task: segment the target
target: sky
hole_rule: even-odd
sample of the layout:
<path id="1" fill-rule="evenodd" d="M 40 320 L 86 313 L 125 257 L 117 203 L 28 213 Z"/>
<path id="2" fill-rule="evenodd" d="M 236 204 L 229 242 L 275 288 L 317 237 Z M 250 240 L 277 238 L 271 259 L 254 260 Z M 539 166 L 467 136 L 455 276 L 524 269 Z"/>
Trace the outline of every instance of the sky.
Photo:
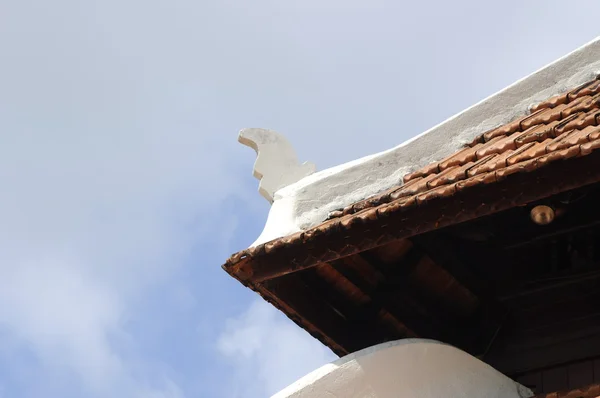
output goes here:
<path id="1" fill-rule="evenodd" d="M 265 398 L 336 356 L 227 274 L 220 267 L 229 255 L 248 246 L 259 236 L 270 205 L 257 193 L 258 181 L 251 176 L 255 153 L 236 142 L 238 130 L 245 127 L 271 128 L 287 136 L 301 159 L 315 162 L 319 170 L 393 147 L 595 38 L 600 2 L 580 0 L 576 6 L 557 1 L 407 1 L 141 0 L 0 0 L 0 397 Z"/>

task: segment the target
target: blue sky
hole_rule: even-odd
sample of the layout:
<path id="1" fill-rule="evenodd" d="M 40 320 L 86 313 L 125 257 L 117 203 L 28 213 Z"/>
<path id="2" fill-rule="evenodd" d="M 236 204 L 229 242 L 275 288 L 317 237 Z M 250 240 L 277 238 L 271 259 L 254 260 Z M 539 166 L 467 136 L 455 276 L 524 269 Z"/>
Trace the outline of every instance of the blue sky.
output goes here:
<path id="1" fill-rule="evenodd" d="M 260 398 L 268 396 L 334 356 L 325 348 L 223 272 L 220 266 L 231 253 L 247 247 L 260 233 L 270 205 L 257 192 L 257 182 L 251 175 L 255 153 L 235 141 L 242 127 L 269 127 L 287 135 L 302 160 L 312 160 L 321 169 L 395 146 L 596 37 L 599 2 L 580 0 L 575 7 L 557 1 L 449 2 L 343 1 L 116 0 L 88 1 L 0 0 L 0 291 L 0 397 Z"/>

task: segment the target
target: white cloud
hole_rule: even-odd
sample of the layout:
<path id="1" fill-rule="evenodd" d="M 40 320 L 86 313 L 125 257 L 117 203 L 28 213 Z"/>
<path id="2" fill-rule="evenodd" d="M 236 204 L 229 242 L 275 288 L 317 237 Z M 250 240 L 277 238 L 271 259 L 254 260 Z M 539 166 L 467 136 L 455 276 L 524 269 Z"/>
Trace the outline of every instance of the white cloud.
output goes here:
<path id="1" fill-rule="evenodd" d="M 9 2 L 2 5 L 0 45 L 4 48 L 0 61 L 6 67 L 0 79 L 0 150 L 0 296 L 0 365 L 27 357 L 26 377 L 0 373 L 0 391 L 17 391 L 20 396 L 46 394 L 97 397 L 116 396 L 182 398 L 183 390 L 163 372 L 155 352 L 146 353 L 139 330 L 132 331 L 131 318 L 155 289 L 174 289 L 172 305 L 190 310 L 196 299 L 185 281 L 175 286 L 169 283 L 197 241 L 212 242 L 214 248 L 228 241 L 237 225 L 235 216 L 223 216 L 216 210 L 222 200 L 237 190 L 236 160 L 222 155 L 228 142 L 235 148 L 235 128 L 228 137 L 200 128 L 200 120 L 209 109 L 212 98 L 202 94 L 202 82 L 195 81 L 202 72 L 173 75 L 173 68 L 163 52 L 170 43 L 162 43 L 162 53 L 156 54 L 156 39 L 166 37 L 156 31 L 154 23 L 131 26 L 130 18 L 120 19 L 123 5 L 134 17 L 148 4 L 108 2 L 77 4 L 69 0 L 60 0 L 50 7 L 38 2 Z M 161 323 L 160 307 L 155 309 L 158 316 L 142 319 L 145 327 Z M 171 363 L 164 367 L 175 373 L 179 364 Z M 36 383 L 22 382 L 28 377 L 36 377 Z"/>
<path id="2" fill-rule="evenodd" d="M 215 151 L 215 140 L 185 129 L 175 132 L 148 126 L 141 130 L 122 128 L 104 132 L 81 129 L 58 130 L 50 122 L 47 132 L 35 125 L 36 119 L 15 121 L 5 117 L 0 123 L 3 132 L 15 128 L 19 133 L 11 134 L 1 133 L 0 170 L 3 192 L 0 198 L 0 330 L 12 352 L 31 351 L 46 372 L 75 376 L 73 385 L 81 384 L 85 396 L 113 396 L 118 391 L 126 396 L 155 397 L 180 397 L 183 392 L 165 376 L 161 383 L 149 383 L 149 375 L 138 362 L 143 362 L 144 353 L 132 352 L 137 336 L 130 336 L 127 324 L 131 314 L 149 291 L 161 285 L 181 266 L 191 247 L 200 239 L 227 241 L 235 227 L 235 217 L 229 217 L 224 225 L 214 222 L 218 213 L 212 211 L 224 197 L 234 192 L 236 184 Z M 194 299 L 182 289 L 178 299 L 189 306 Z M 40 377 L 39 385 L 52 382 Z M 0 375 L 0 382 L 11 382 Z M 191 220 L 199 220 L 190 229 Z M 205 162 L 213 167 L 206 170 Z"/>
<path id="3" fill-rule="evenodd" d="M 109 288 L 97 283 L 70 259 L 51 253 L 36 253 L 28 258 L 9 263 L 2 269 L 0 287 L 0 321 L 9 327 L 13 333 L 17 334 L 19 339 L 29 344 L 45 363 L 67 366 L 76 372 L 84 383 L 96 391 L 101 391 L 103 387 L 112 385 L 125 371 L 122 361 L 111 348 L 109 341 L 110 334 L 118 331 L 119 319 L 122 312 L 118 298 Z"/>
<path id="4" fill-rule="evenodd" d="M 127 320 L 148 291 L 162 284 L 179 268 L 192 246 L 201 238 L 218 243 L 227 242 L 236 226 L 235 217 L 227 217 L 228 223 L 218 224 L 213 210 L 221 199 L 234 192 L 235 183 L 205 146 L 204 137 L 183 132 L 179 135 L 149 130 L 144 132 L 128 131 L 119 136 L 89 134 L 83 141 L 81 134 L 57 133 L 52 140 L 41 135 L 12 137 L 10 145 L 0 146 L 0 162 L 3 187 L 0 206 L 0 326 L 17 345 L 32 351 L 43 366 L 54 371 L 74 374 L 88 396 L 111 396 L 116 391 L 127 391 L 127 396 L 154 397 L 180 397 L 181 393 L 171 380 L 150 388 L 143 371 L 135 368 L 138 354 L 132 354 L 128 348 L 135 344 L 135 336 L 128 336 Z M 189 308 L 195 298 L 182 289 L 177 298 Z M 214 169 L 203 171 L 204 163 L 211 158 Z M 190 228 L 190 219 L 199 221 Z"/>
<path id="5" fill-rule="evenodd" d="M 336 359 L 335 355 L 314 338 L 287 319 L 272 306 L 261 300 L 255 300 L 243 314 L 227 321 L 226 326 L 217 343 L 217 348 L 234 366 L 235 371 L 231 378 L 229 387 L 232 398 L 258 398 L 272 395 L 306 374 L 326 363 Z"/>
<path id="6" fill-rule="evenodd" d="M 43 366 L 55 372 L 74 374 L 88 396 L 110 396 L 119 390 L 128 396 L 153 397 L 180 397 L 180 391 L 169 381 L 163 386 L 149 387 L 143 375 L 131 368 L 135 364 L 126 352 L 118 348 L 130 338 L 125 327 L 128 315 L 145 292 L 177 269 L 187 249 L 209 229 L 204 225 L 189 232 L 178 223 L 178 218 L 193 218 L 202 210 L 197 207 L 212 202 L 205 199 L 193 205 L 177 196 L 184 194 L 199 200 L 204 181 L 193 177 L 194 169 L 189 170 L 183 165 L 165 173 L 162 165 L 154 165 L 143 156 L 164 155 L 164 149 L 149 153 L 139 149 L 130 152 L 127 160 L 116 163 L 109 148 L 96 148 L 106 155 L 107 162 L 85 159 L 82 153 L 74 169 L 58 160 L 39 154 L 37 166 L 31 166 L 17 160 L 28 148 L 4 148 L 0 153 L 4 159 L 18 153 L 13 159 L 14 180 L 4 179 L 4 194 L 0 200 L 0 244 L 3 249 L 0 255 L 0 326 L 17 345 L 32 351 Z M 93 171 L 106 166 L 114 169 L 98 173 Z M 63 149 L 60 154 L 67 157 L 75 154 Z M 173 210 L 173 204 L 183 205 Z M 191 300 L 186 295 L 181 300 Z M 221 228 L 213 228 L 218 234 Z"/>

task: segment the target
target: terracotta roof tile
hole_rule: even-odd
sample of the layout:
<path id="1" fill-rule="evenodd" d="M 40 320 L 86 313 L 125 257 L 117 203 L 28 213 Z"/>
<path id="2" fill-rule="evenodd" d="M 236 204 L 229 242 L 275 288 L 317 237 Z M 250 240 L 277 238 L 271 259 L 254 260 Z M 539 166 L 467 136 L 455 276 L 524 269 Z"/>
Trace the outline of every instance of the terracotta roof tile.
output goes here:
<path id="1" fill-rule="evenodd" d="M 445 173 L 441 173 L 429 181 L 428 187 L 432 189 L 438 187 L 451 184 L 460 180 L 465 179 L 467 175 L 467 170 L 473 165 L 472 161 L 466 164 L 461 166 L 454 166 L 448 169 L 447 168 Z"/>
<path id="2" fill-rule="evenodd" d="M 574 114 L 572 115 L 564 118 L 557 123 L 554 127 L 551 134 L 548 136 L 555 137 L 565 132 L 570 125 L 578 119 L 579 115 L 580 114 Z"/>
<path id="3" fill-rule="evenodd" d="M 561 122 L 555 121 L 549 124 L 534 126 L 526 130 L 522 133 L 515 137 L 515 143 L 518 148 L 526 144 L 538 142 L 550 137 L 554 137 L 555 131 L 556 126 Z"/>
<path id="4" fill-rule="evenodd" d="M 567 131 L 571 129 L 581 129 L 588 126 L 597 124 L 597 119 L 600 113 L 597 109 L 593 109 L 586 113 L 581 113 L 573 116 L 577 117 L 564 121 L 558 129 L 559 133 L 561 129 Z"/>
<path id="5" fill-rule="evenodd" d="M 443 185 L 425 192 L 416 196 L 416 200 L 417 204 L 420 204 L 433 199 L 441 197 L 445 197 L 453 195 L 456 191 L 456 184 L 451 184 L 449 185 Z"/>
<path id="6" fill-rule="evenodd" d="M 547 124 L 551 122 L 556 121 L 561 119 L 563 114 L 567 109 L 571 109 L 568 104 L 563 104 L 553 108 L 542 109 L 538 111 L 533 113 L 527 117 L 523 119 L 520 123 L 520 131 L 524 131 L 533 126 L 543 124 Z"/>
<path id="7" fill-rule="evenodd" d="M 589 141 L 594 141 L 600 138 L 600 131 L 597 130 L 591 133 L 590 133 L 589 137 Z"/>
<path id="8" fill-rule="evenodd" d="M 532 107 L 531 108 L 531 112 L 535 112 L 541 109 L 549 108 L 553 108 L 559 105 L 565 104 L 569 101 L 569 97 L 568 99 L 570 93 L 564 93 L 551 97 L 551 98 Z"/>
<path id="9" fill-rule="evenodd" d="M 474 176 L 482 173 L 489 172 L 493 171 L 499 168 L 506 166 L 506 159 L 515 152 L 512 150 L 508 150 L 502 154 L 494 154 L 482 159 L 476 164 L 475 164 L 469 169 L 468 174 L 470 176 Z"/>
<path id="10" fill-rule="evenodd" d="M 430 189 L 429 182 L 453 170 L 452 169 L 448 169 L 443 172 L 439 174 L 430 174 L 415 181 L 411 184 L 407 184 L 399 188 L 396 192 L 391 195 L 393 198 L 397 198 L 411 195 L 415 195 L 428 189 Z"/>
<path id="11" fill-rule="evenodd" d="M 480 159 L 488 155 L 501 153 L 507 150 L 511 149 L 515 149 L 516 145 L 514 141 L 515 135 L 511 133 L 510 135 L 502 136 L 498 136 L 484 144 L 476 153 L 477 158 Z"/>
<path id="12" fill-rule="evenodd" d="M 550 108 L 554 108 L 561 105 L 571 102 L 578 98 L 585 96 L 592 96 L 596 94 L 600 93 L 600 80 L 597 79 L 587 82 L 572 90 L 568 92 L 557 95 L 532 107 L 530 111 L 535 112 L 541 109 Z"/>
<path id="13" fill-rule="evenodd" d="M 584 96 L 591 96 L 600 93 L 600 80 L 596 79 L 581 85 L 577 88 L 569 93 L 568 92 L 569 102 L 579 97 Z"/>
<path id="14" fill-rule="evenodd" d="M 531 145 L 520 151 L 507 159 L 507 166 L 514 165 L 542 155 L 546 153 L 546 148 L 552 141 L 551 137 L 541 142 L 535 142 Z"/>
<path id="15" fill-rule="evenodd" d="M 527 115 L 520 118 L 505 125 L 492 130 L 487 132 L 483 134 L 483 141 L 487 142 L 494 138 L 503 136 L 511 134 L 521 129 L 521 121 L 525 119 L 530 116 Z"/>
<path id="16" fill-rule="evenodd" d="M 596 398 L 600 397 L 600 384 L 594 384 L 589 386 L 575 389 L 568 391 L 557 392 L 547 393 L 536 395 L 532 398 Z"/>
<path id="17" fill-rule="evenodd" d="M 584 156 L 590 154 L 591 152 L 595 150 L 600 149 L 600 139 L 596 139 L 596 140 L 580 145 L 581 155 Z"/>
<path id="18" fill-rule="evenodd" d="M 598 126 L 589 126 L 581 130 L 571 130 L 566 133 L 562 134 L 554 139 L 546 148 L 546 152 L 551 152 L 563 149 L 583 143 L 588 142 L 588 135 L 597 130 L 598 130 Z"/>
<path id="19" fill-rule="evenodd" d="M 457 153 L 439 162 L 439 169 L 444 170 L 451 166 L 455 166 L 464 164 L 468 162 L 473 161 L 477 159 L 476 153 L 484 144 L 477 144 L 473 146 L 465 148 Z"/>
<path id="20" fill-rule="evenodd" d="M 478 185 L 495 183 L 515 173 L 530 172 L 553 162 L 586 155 L 600 148 L 600 80 L 596 79 L 570 91 L 551 98 L 533 107 L 531 113 L 481 135 L 471 145 L 440 161 L 434 162 L 403 177 L 404 183 L 342 209 L 330 213 L 329 220 L 300 234 L 279 239 L 274 243 L 267 243 L 267 250 L 274 250 L 283 245 L 293 245 L 311 240 L 318 235 L 376 218 L 441 197 L 446 197 Z M 243 260 L 247 255 L 253 256 L 261 248 L 255 248 L 233 256 L 228 262 L 228 266 Z"/>
<path id="21" fill-rule="evenodd" d="M 460 182 L 456 183 L 456 187 L 457 191 L 461 191 L 467 188 L 470 188 L 477 185 L 488 184 L 492 183 L 497 181 L 497 176 L 495 172 L 490 172 L 488 173 L 480 174 L 469 178 Z"/>
<path id="22" fill-rule="evenodd" d="M 561 112 L 562 118 L 578 112 L 585 112 L 589 111 L 598 106 L 600 99 L 600 95 L 596 95 L 593 97 L 587 96 L 581 97 L 566 105 L 566 108 Z"/>
<path id="23" fill-rule="evenodd" d="M 418 170 L 414 172 L 410 173 L 405 176 L 404 175 L 403 181 L 406 183 L 420 177 L 424 177 L 431 174 L 436 173 L 440 171 L 439 167 L 439 163 L 435 162 L 437 163 L 430 164 L 421 169 Z"/>

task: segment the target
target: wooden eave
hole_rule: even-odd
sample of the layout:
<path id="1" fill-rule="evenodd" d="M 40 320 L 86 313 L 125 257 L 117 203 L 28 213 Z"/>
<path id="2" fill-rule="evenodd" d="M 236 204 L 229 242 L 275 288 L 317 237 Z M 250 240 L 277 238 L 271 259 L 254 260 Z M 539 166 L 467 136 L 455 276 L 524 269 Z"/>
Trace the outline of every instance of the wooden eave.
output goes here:
<path id="1" fill-rule="evenodd" d="M 554 247 L 550 241 L 540 246 L 536 241 L 575 233 L 600 224 L 600 213 L 593 204 L 600 199 L 600 151 L 600 81 L 594 80 L 536 106 L 530 114 L 484 134 L 460 152 L 406 176 L 404 184 L 343 209 L 316 227 L 245 250 L 232 256 L 223 267 L 232 276 L 255 291 L 340 356 L 381 342 L 409 337 L 426 337 L 448 342 L 497 364 L 503 371 L 517 373 L 528 369 L 516 367 L 494 351 L 494 345 L 503 339 L 509 344 L 519 341 L 501 335 L 509 319 L 519 319 L 514 310 L 534 304 L 535 294 L 527 293 L 526 299 L 514 298 L 529 289 L 515 282 L 502 266 L 516 259 L 511 256 L 520 245 L 528 245 L 537 258 Z M 564 206 L 569 215 L 542 229 L 533 225 L 526 215 L 533 205 Z M 471 229 L 481 235 L 496 227 L 498 235 L 481 244 L 476 240 L 455 238 Z M 519 263 L 514 270 L 524 269 L 523 277 L 532 278 L 549 272 L 541 261 L 533 267 Z M 566 287 L 544 286 L 557 297 L 567 297 Z M 544 311 L 555 311 L 549 307 L 540 312 L 540 327 L 549 324 Z M 589 196 L 574 206 L 569 198 L 580 194 Z M 530 369 L 538 365 L 535 358 L 527 362 Z M 494 279 L 485 276 L 487 262 Z M 506 220 L 516 225 L 514 234 Z M 504 298 L 511 291 L 511 299 Z"/>

